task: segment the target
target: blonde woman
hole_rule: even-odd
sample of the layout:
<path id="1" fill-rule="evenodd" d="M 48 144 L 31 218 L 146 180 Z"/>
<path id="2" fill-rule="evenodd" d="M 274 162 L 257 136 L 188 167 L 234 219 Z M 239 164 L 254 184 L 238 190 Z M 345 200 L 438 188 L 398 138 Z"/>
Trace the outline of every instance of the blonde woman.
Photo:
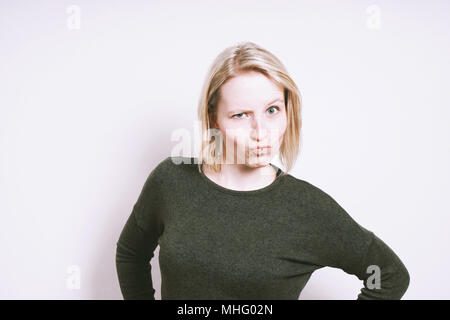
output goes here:
<path id="1" fill-rule="evenodd" d="M 330 195 L 310 183 L 289 174 L 299 151 L 301 122 L 301 100 L 299 90 L 280 60 L 267 50 L 251 42 L 244 42 L 225 49 L 213 62 L 206 77 L 199 102 L 198 115 L 202 125 L 202 143 L 198 157 L 167 157 L 149 175 L 117 242 L 116 266 L 123 299 L 155 299 L 150 262 L 158 243 L 161 275 L 161 299 L 297 299 L 313 271 L 326 266 L 339 268 L 364 282 L 356 299 L 400 299 L 409 286 L 409 273 L 399 257 L 377 236 L 357 223 Z M 270 162 L 275 155 L 279 155 L 284 171 Z"/>

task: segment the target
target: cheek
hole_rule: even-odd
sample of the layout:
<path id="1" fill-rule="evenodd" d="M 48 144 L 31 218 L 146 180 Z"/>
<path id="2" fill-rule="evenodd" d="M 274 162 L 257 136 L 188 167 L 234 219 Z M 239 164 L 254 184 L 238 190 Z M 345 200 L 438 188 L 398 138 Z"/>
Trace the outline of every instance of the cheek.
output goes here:
<path id="1" fill-rule="evenodd" d="M 245 132 L 231 132 L 233 133 L 228 133 L 226 136 L 227 143 L 231 143 L 239 148 L 244 148 L 245 146 L 248 142 L 248 134 L 247 136 Z"/>
<path id="2" fill-rule="evenodd" d="M 238 149 L 243 149 L 248 146 L 249 136 L 250 132 L 242 128 L 239 129 L 241 130 L 232 129 L 234 128 L 230 128 L 227 130 L 223 129 L 222 131 L 225 135 L 225 139 L 224 144 L 226 148 L 227 145 L 232 146 L 233 146 Z"/>
<path id="3" fill-rule="evenodd" d="M 275 123 L 274 124 L 269 131 L 270 139 L 268 140 L 271 140 L 273 144 L 277 143 L 277 142 L 281 143 L 287 128 L 287 124 L 285 120 L 280 120 L 279 122 Z"/>

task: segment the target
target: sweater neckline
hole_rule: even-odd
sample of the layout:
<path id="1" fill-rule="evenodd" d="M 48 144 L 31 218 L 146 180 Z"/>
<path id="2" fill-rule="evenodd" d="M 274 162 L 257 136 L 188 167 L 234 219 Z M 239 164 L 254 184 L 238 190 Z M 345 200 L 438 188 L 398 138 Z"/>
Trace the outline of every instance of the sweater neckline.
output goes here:
<path id="1" fill-rule="evenodd" d="M 282 176 L 281 177 L 282 169 L 271 163 L 269 163 L 276 171 L 276 178 L 268 185 L 264 187 L 258 189 L 250 190 L 237 190 L 226 188 L 218 184 L 205 175 L 203 171 L 203 167 L 204 166 L 200 165 L 200 172 L 197 170 L 202 178 L 206 183 L 210 187 L 221 192 L 233 195 L 243 196 L 247 196 L 254 195 L 270 191 L 277 187 L 280 183 Z"/>

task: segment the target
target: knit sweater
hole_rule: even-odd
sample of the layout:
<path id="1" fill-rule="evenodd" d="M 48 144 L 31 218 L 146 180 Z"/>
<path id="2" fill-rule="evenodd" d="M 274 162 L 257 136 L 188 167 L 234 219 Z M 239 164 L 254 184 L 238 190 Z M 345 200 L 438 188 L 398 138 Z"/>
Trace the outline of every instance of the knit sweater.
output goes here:
<path id="1" fill-rule="evenodd" d="M 277 177 L 271 184 L 256 190 L 243 191 L 226 188 L 214 182 L 198 169 L 197 158 L 176 156 L 164 159 L 151 171 L 116 243 L 116 268 L 123 299 L 155 299 L 150 263 L 157 245 L 160 245 L 159 262 L 161 274 L 161 299 L 223 299 L 296 300 L 314 271 L 327 266 L 341 269 L 364 282 L 356 300 L 385 299 L 401 299 L 409 285 L 409 273 L 400 259 L 391 248 L 372 232 L 359 224 L 326 192 L 306 181 L 287 174 L 281 176 L 282 170 L 271 163 L 277 171 Z"/>

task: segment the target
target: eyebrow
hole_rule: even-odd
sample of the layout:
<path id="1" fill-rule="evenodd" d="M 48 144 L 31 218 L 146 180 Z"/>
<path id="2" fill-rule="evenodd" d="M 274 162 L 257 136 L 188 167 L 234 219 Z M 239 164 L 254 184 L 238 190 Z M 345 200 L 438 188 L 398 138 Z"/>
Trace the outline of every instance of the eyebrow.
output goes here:
<path id="1" fill-rule="evenodd" d="M 250 110 L 245 110 L 242 108 L 237 108 L 233 110 L 230 110 L 228 113 L 228 115 L 239 113 L 252 111 Z M 276 102 L 283 102 L 284 104 L 284 99 L 280 97 L 278 97 L 267 103 L 265 104 L 268 105 L 272 104 Z"/>

